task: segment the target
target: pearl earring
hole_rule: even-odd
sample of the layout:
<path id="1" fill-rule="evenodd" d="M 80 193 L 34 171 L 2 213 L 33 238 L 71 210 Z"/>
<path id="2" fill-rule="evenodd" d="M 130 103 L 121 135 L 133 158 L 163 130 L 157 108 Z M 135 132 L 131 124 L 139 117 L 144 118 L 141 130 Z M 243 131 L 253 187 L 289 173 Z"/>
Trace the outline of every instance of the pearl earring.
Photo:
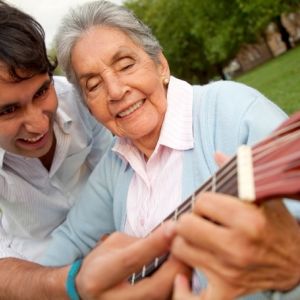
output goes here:
<path id="1" fill-rule="evenodd" d="M 163 84 L 166 85 L 168 85 L 169 81 L 169 78 L 165 77 L 163 80 Z"/>

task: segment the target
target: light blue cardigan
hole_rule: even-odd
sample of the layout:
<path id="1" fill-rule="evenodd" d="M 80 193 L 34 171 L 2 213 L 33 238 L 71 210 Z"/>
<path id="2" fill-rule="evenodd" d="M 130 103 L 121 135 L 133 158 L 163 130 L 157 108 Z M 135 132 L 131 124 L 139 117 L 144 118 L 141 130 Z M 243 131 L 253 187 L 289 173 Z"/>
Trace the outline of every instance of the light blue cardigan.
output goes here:
<path id="1" fill-rule="evenodd" d="M 194 148 L 184 152 L 184 163 L 182 180 L 183 190 L 182 200 L 188 196 L 216 171 L 217 167 L 212 155 L 218 150 L 230 155 L 235 154 L 237 147 L 242 144 L 252 144 L 267 135 L 285 119 L 286 115 L 276 106 L 255 90 L 244 85 L 232 82 L 217 82 L 206 85 L 194 87 L 193 112 L 193 124 Z M 46 265 L 57 266 L 71 263 L 77 258 L 85 255 L 92 249 L 103 234 L 123 230 L 126 218 L 126 200 L 129 184 L 133 174 L 132 167 L 112 151 L 108 151 L 101 162 L 95 168 L 79 200 L 69 214 L 66 222 L 55 231 L 47 252 L 40 262 Z M 271 299 L 271 293 L 265 293 L 256 296 L 248 297 L 243 299 Z"/>

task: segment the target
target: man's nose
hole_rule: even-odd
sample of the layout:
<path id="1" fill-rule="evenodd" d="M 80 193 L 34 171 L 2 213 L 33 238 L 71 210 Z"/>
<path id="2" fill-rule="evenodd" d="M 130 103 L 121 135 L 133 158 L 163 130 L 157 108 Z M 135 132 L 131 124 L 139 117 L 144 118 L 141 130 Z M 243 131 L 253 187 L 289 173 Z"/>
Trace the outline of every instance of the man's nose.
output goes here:
<path id="1" fill-rule="evenodd" d="M 26 129 L 28 132 L 37 133 L 41 133 L 47 130 L 49 119 L 42 109 L 38 107 L 36 107 L 32 105 L 33 106 L 28 107 L 24 113 L 25 114 L 24 121 L 24 125 Z"/>

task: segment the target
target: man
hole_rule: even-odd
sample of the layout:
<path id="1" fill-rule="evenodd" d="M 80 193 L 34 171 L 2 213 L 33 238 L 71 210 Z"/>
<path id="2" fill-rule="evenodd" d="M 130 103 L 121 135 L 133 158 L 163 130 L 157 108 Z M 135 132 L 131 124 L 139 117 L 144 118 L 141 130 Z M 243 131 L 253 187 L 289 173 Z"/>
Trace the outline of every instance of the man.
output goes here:
<path id="1" fill-rule="evenodd" d="M 35 260 L 45 247 L 51 233 L 65 218 L 66 214 L 73 204 L 75 196 L 88 177 L 95 164 L 101 157 L 112 139 L 110 134 L 91 117 L 80 101 L 79 96 L 71 85 L 63 78 L 53 78 L 52 73 L 55 67 L 49 60 L 46 53 L 43 29 L 30 17 L 8 6 L 2 2 L 0 8 L 0 143 L 0 160 L 1 164 L 0 185 L 0 206 L 2 213 L 0 227 L 0 256 L 5 257 L 10 256 Z"/>
<path id="2" fill-rule="evenodd" d="M 66 298 L 65 283 L 69 267 L 58 269 L 46 269 L 25 260 L 35 261 L 46 247 L 51 232 L 64 221 L 67 213 L 74 203 L 76 195 L 86 181 L 93 168 L 101 157 L 112 140 L 111 134 L 94 120 L 81 102 L 78 93 L 64 78 L 55 78 L 52 74 L 56 64 L 49 62 L 44 42 L 44 32 L 41 26 L 30 16 L 0 1 L 0 207 L 1 211 L 0 230 L 0 299 L 55 299 Z M 106 271 L 90 258 L 91 264 L 98 269 L 89 272 L 88 276 L 80 276 L 85 280 Z M 126 251 L 117 255 L 111 265 L 117 264 L 117 259 L 126 255 Z M 164 234 L 158 234 L 157 240 L 165 240 Z M 81 274 L 90 269 L 86 262 L 87 268 L 82 268 Z M 156 253 L 150 253 L 148 259 L 155 257 Z M 167 243 L 162 243 L 164 250 L 168 247 Z M 128 248 L 128 255 L 133 251 Z M 113 279 L 118 283 L 118 276 Z M 141 244 L 142 248 L 149 242 Z"/>

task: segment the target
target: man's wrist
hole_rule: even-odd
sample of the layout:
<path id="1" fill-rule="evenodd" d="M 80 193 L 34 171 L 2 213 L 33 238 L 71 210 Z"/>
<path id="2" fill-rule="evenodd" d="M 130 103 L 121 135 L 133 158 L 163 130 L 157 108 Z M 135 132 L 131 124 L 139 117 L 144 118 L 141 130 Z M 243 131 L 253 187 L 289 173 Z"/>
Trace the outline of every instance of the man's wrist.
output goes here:
<path id="1" fill-rule="evenodd" d="M 82 259 L 78 259 L 72 264 L 69 270 L 68 275 L 66 281 L 66 288 L 67 294 L 70 300 L 80 300 L 80 297 L 76 287 L 76 282 L 75 280 L 81 267 L 82 261 Z"/>
<path id="2" fill-rule="evenodd" d="M 0 275 L 1 279 L 0 288 L 0 299 L 11 299 L 34 300 L 46 299 L 49 300 L 69 300 L 65 288 L 65 283 L 67 276 L 69 266 L 58 268 L 45 267 L 36 263 L 14 258 L 5 258 L 1 260 Z"/>
<path id="3" fill-rule="evenodd" d="M 67 279 L 67 275 L 70 268 L 70 266 L 64 266 L 66 267 L 56 268 L 47 268 L 46 281 L 45 283 L 44 281 L 44 294 L 48 296 L 47 297 L 46 299 L 56 299 L 65 300 L 69 299 L 66 289 L 65 284 Z"/>

